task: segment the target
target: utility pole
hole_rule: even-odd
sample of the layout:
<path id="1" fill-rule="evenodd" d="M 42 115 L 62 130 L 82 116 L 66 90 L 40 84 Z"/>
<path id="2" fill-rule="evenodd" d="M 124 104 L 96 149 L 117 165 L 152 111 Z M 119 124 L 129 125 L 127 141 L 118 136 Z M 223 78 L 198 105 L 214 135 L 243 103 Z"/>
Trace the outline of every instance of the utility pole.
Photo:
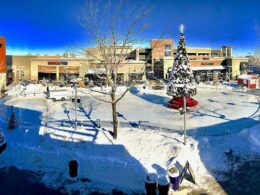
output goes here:
<path id="1" fill-rule="evenodd" d="M 186 98 L 184 95 L 183 99 L 184 105 L 184 145 L 186 145 Z"/>
<path id="2" fill-rule="evenodd" d="M 65 82 L 67 86 L 68 84 L 68 67 L 63 68 L 65 69 Z"/>
<path id="3" fill-rule="evenodd" d="M 75 81 L 74 85 L 75 91 L 75 101 L 74 99 L 75 103 L 75 132 L 77 129 L 77 84 Z"/>

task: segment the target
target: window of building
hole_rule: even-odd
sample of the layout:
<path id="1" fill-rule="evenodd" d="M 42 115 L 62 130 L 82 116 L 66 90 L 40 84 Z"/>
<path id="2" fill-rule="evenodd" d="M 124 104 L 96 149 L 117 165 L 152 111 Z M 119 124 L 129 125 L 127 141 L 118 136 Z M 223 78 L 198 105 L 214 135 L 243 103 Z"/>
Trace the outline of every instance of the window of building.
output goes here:
<path id="1" fill-rule="evenodd" d="M 143 76 L 143 74 L 141 73 L 129 73 L 129 80 L 130 82 L 135 81 L 141 81 Z"/>
<path id="2" fill-rule="evenodd" d="M 170 44 L 166 44 L 165 46 L 165 50 L 171 50 L 171 45 Z"/>
<path id="3" fill-rule="evenodd" d="M 171 51 L 165 51 L 165 56 L 171 56 Z"/>

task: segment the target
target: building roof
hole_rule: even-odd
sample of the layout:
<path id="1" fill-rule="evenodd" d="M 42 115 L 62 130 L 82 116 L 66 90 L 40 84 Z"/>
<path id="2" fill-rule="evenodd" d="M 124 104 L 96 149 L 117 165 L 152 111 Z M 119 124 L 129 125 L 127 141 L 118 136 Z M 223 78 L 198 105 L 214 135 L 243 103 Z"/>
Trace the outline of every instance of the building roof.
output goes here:
<path id="1" fill-rule="evenodd" d="M 50 58 L 45 57 L 47 58 L 42 58 L 38 57 L 40 58 L 32 58 L 29 60 L 34 61 L 87 61 L 87 59 L 85 58 L 66 58 L 62 57 Z"/>
<path id="2" fill-rule="evenodd" d="M 251 79 L 255 79 L 259 78 L 255 75 L 249 75 L 243 74 L 239 76 L 238 75 L 238 79 L 250 80 Z"/>

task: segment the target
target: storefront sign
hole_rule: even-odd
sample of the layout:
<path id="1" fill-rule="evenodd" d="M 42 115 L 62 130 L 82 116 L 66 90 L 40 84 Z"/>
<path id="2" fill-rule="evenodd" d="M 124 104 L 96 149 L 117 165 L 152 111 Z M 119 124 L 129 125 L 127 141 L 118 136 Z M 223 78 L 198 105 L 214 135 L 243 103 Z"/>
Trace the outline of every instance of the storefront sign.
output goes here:
<path id="1" fill-rule="evenodd" d="M 212 62 L 202 62 L 201 65 L 214 65 L 214 63 Z"/>
<path id="2" fill-rule="evenodd" d="M 48 65 L 68 65 L 68 62 L 66 61 L 48 61 Z"/>

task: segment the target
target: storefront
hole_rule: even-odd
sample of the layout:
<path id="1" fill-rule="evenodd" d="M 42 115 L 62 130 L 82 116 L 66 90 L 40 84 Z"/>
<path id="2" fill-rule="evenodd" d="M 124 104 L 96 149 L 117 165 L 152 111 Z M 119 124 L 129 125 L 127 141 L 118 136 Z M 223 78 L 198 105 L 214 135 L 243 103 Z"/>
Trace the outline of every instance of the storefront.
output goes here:
<path id="1" fill-rule="evenodd" d="M 35 58 L 31 59 L 31 79 L 34 80 L 38 81 L 44 79 L 46 79 L 52 81 L 68 81 L 75 78 L 82 77 L 84 76 L 84 74 L 81 70 L 84 64 L 84 60 L 80 59 L 60 58 Z"/>
<path id="2" fill-rule="evenodd" d="M 201 82 L 207 81 L 211 81 L 216 77 L 221 80 L 228 80 L 228 75 L 226 67 L 221 65 L 219 66 L 202 66 L 192 67 L 193 73 L 196 80 L 197 81 L 203 81 Z"/>
<path id="3" fill-rule="evenodd" d="M 130 82 L 143 82 L 146 80 L 145 73 L 145 62 L 143 61 L 132 60 L 129 60 L 122 62 L 122 64 L 118 65 L 117 70 L 117 76 L 116 80 L 118 85 L 123 85 Z M 90 83 L 92 86 L 92 84 L 97 85 L 104 85 L 106 82 L 106 71 L 103 64 L 101 63 L 91 63 L 89 68 L 87 69 L 85 77 L 86 84 Z"/>

